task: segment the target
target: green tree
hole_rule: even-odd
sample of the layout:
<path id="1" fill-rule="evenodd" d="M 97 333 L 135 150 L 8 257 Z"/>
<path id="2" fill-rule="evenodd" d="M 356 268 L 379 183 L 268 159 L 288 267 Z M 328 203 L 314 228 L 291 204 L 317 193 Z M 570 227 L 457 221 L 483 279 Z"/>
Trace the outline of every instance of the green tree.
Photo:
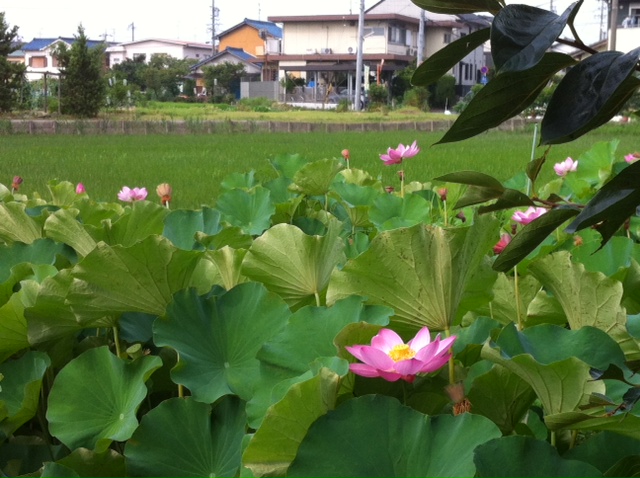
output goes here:
<path id="1" fill-rule="evenodd" d="M 240 81 L 242 77 L 246 75 L 245 65 L 227 62 L 217 65 L 203 68 L 205 83 L 207 90 L 213 93 L 212 95 L 214 98 L 226 95 L 234 95 L 239 91 Z"/>
<path id="2" fill-rule="evenodd" d="M 173 101 L 181 92 L 181 87 L 184 82 L 185 77 L 189 74 L 191 65 L 195 62 L 193 59 L 178 59 L 166 54 L 155 54 L 151 56 L 148 64 L 141 70 L 141 77 L 144 84 L 143 90 L 147 93 L 147 98 L 163 101 Z"/>
<path id="3" fill-rule="evenodd" d="M 63 43 L 59 43 L 55 53 L 60 65 L 62 86 L 61 91 L 61 110 L 63 114 L 68 114 L 78 117 L 96 117 L 106 101 L 106 87 L 103 77 L 104 53 L 105 48 L 104 43 L 102 46 L 90 48 L 83 28 L 80 24 L 73 45 L 69 48 Z"/>
<path id="4" fill-rule="evenodd" d="M 18 32 L 18 26 L 9 27 L 5 20 L 5 13 L 0 11 L 0 111 L 5 112 L 11 111 L 17 104 L 20 90 L 24 81 L 25 66 L 21 64 L 12 63 L 8 61 L 8 55 L 20 48 L 17 42 Z"/>
<path id="5" fill-rule="evenodd" d="M 127 58 L 122 62 L 113 66 L 112 70 L 116 73 L 116 77 L 121 80 L 126 80 L 128 85 L 132 86 L 136 85 L 142 91 L 146 89 L 146 84 L 143 77 L 144 70 L 146 69 L 146 58 L 144 54 L 133 59 Z"/>

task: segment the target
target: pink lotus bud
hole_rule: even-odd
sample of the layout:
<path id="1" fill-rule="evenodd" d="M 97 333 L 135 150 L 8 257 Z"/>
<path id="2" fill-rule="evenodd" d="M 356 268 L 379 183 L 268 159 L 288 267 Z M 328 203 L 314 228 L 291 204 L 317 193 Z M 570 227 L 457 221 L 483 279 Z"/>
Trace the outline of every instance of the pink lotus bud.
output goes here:
<path id="1" fill-rule="evenodd" d="M 348 162 L 350 159 L 350 153 L 348 149 L 343 149 L 341 153 L 344 159 Z"/>
<path id="2" fill-rule="evenodd" d="M 630 164 L 640 159 L 640 154 L 639 152 L 635 152 L 624 156 L 626 162 Z"/>
<path id="3" fill-rule="evenodd" d="M 84 185 L 82 184 L 84 183 L 78 183 L 75 190 L 76 194 L 82 194 L 86 193 L 86 190 Z"/>
<path id="4" fill-rule="evenodd" d="M 506 247 L 511 241 L 512 237 L 508 234 L 502 234 L 499 241 L 493 248 L 493 252 L 496 254 L 500 254 Z"/>

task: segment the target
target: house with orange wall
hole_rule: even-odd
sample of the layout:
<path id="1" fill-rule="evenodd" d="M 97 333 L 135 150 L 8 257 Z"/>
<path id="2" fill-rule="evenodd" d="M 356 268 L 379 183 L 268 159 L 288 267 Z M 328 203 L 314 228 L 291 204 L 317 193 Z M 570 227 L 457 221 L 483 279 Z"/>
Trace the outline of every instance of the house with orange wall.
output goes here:
<path id="1" fill-rule="evenodd" d="M 242 22 L 217 35 L 219 40 L 218 51 L 222 52 L 230 48 L 243 50 L 250 55 L 255 57 L 254 63 L 260 63 L 262 67 L 261 79 L 264 81 L 272 81 L 277 79 L 278 71 L 278 64 L 270 61 L 270 56 L 278 55 L 281 51 L 282 29 L 273 22 L 254 20 L 245 18 Z"/>

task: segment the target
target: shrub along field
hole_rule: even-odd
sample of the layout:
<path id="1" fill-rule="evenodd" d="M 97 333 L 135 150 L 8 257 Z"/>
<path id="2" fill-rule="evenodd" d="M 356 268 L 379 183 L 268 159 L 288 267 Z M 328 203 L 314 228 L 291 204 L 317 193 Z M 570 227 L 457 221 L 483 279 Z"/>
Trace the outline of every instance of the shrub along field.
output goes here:
<path id="1" fill-rule="evenodd" d="M 9 135 L 1 137 L 0 183 L 10 186 L 12 177 L 18 175 L 25 179 L 20 191 L 26 194 L 37 193 L 47 198 L 47 182 L 53 179 L 84 183 L 90 198 L 99 201 L 113 201 L 123 185 L 145 187 L 152 193 L 158 183 L 169 182 L 174 190 L 172 207 L 191 208 L 215 204 L 224 178 L 233 173 L 246 173 L 253 170 L 259 179 L 265 180 L 276 176 L 269 160 L 282 155 L 298 154 L 310 160 L 341 157 L 342 149 L 350 149 L 352 167 L 365 170 L 388 185 L 398 187 L 397 168 L 386 168 L 379 157 L 387 148 L 418 141 L 421 153 L 404 164 L 407 181 L 427 182 L 443 174 L 463 170 L 481 171 L 504 181 L 521 171 L 531 156 L 534 126 L 530 126 L 519 132 L 491 131 L 466 141 L 451 144 L 433 145 L 443 134 L 406 131 L 380 132 L 215 134 L 209 135 L 92 136 L 78 135 Z M 577 158 L 596 143 L 616 138 L 620 140 L 618 152 L 621 156 L 639 149 L 640 126 L 633 124 L 607 125 L 571 143 L 552 147 L 541 179 L 546 180 L 553 176 L 552 165 L 568 156 Z M 536 148 L 536 156 L 542 155 L 546 148 Z"/>

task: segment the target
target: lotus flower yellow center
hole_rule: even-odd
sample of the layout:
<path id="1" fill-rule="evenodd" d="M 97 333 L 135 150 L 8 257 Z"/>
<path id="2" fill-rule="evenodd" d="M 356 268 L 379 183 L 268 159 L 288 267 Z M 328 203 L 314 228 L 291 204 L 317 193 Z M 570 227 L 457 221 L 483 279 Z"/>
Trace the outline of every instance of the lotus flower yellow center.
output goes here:
<path id="1" fill-rule="evenodd" d="M 396 362 L 413 358 L 416 354 L 416 352 L 410 348 L 408 344 L 400 344 L 402 345 L 397 345 L 392 348 L 389 352 L 389 357 L 395 362 Z"/>

